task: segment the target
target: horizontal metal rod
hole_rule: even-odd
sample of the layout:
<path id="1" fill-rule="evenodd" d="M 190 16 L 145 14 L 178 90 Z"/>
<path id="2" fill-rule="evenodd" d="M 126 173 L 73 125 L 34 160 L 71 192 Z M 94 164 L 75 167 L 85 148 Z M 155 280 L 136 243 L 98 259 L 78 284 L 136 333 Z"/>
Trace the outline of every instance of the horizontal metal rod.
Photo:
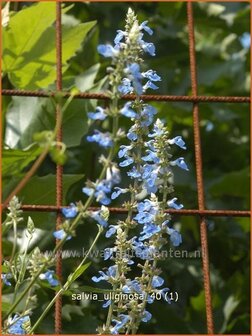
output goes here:
<path id="1" fill-rule="evenodd" d="M 230 210 L 209 210 L 187 209 L 182 209 L 178 210 L 172 209 L 166 209 L 165 212 L 168 213 L 178 215 L 193 216 L 197 215 L 200 216 L 209 216 L 213 217 L 216 216 L 220 216 L 227 217 L 225 216 L 240 217 L 250 217 L 251 214 L 250 211 Z M 49 212 L 58 212 L 62 210 L 64 208 L 68 208 L 68 206 L 56 207 L 58 206 L 52 205 L 22 205 L 22 210 L 26 211 Z M 110 212 L 113 213 L 122 214 L 127 213 L 127 210 L 123 208 L 111 207 L 109 207 Z M 90 207 L 89 210 L 94 211 L 96 211 L 100 209 L 99 207 Z"/>
<path id="2" fill-rule="evenodd" d="M 142 95 L 141 99 L 145 101 L 162 101 L 185 102 L 212 102 L 235 103 L 250 103 L 250 97 L 240 96 L 241 97 L 231 96 L 188 96 L 166 95 Z M 21 90 L 12 90 L 4 89 L 0 92 L 5 96 L 15 96 L 38 97 L 46 97 L 55 96 L 56 92 L 37 91 Z M 101 99 L 106 100 L 110 99 L 106 94 L 98 93 L 79 93 L 75 95 L 75 99 Z M 125 95 L 120 99 L 125 100 L 133 100 L 137 97 L 134 95 Z M 69 97 L 72 93 L 64 91 L 62 93 L 65 98 Z"/>

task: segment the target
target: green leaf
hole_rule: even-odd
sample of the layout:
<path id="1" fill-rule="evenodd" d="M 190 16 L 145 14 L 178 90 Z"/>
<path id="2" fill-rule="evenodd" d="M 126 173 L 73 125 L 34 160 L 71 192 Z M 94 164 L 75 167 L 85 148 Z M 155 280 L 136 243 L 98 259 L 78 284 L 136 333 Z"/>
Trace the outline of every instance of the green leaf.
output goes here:
<path id="1" fill-rule="evenodd" d="M 81 266 L 80 268 L 76 269 L 74 273 L 69 275 L 68 280 L 70 283 L 70 284 L 72 283 L 79 277 L 83 274 L 90 265 L 92 263 L 88 262 L 90 263 L 87 263 Z"/>
<path id="2" fill-rule="evenodd" d="M 225 195 L 229 195 L 239 197 L 249 197 L 249 168 L 245 168 L 244 170 L 232 172 L 224 175 L 210 188 L 212 195 L 216 197 Z"/>
<path id="3" fill-rule="evenodd" d="M 34 133 L 44 132 L 46 130 L 53 130 L 55 126 L 55 110 L 52 106 L 50 100 L 43 98 L 29 97 L 13 97 L 6 114 L 6 122 L 5 143 L 12 148 L 16 147 L 23 148 L 28 147 L 33 141 Z M 63 117 L 63 142 L 68 146 L 72 146 L 79 145 L 82 137 L 84 136 L 88 129 L 87 120 L 87 111 L 94 111 L 96 106 L 96 101 L 92 100 L 74 99 L 66 110 Z"/>
<path id="4" fill-rule="evenodd" d="M 39 39 L 44 31 L 55 21 L 56 4 L 52 2 L 40 2 L 36 4 L 28 7 L 16 13 L 12 13 L 9 24 L 3 31 L 3 71 L 9 72 L 15 70 L 23 60 L 23 56 L 31 50 L 31 49 Z"/>
<path id="5" fill-rule="evenodd" d="M 41 3 L 31 6 L 27 9 L 22 10 L 13 16 L 10 21 L 10 25 L 4 30 L 3 57 L 4 71 L 8 73 L 9 78 L 13 85 L 19 88 L 26 89 L 38 89 L 45 88 L 55 81 L 56 76 L 55 39 L 55 27 L 51 26 L 55 19 L 55 3 L 50 3 Z M 62 26 L 62 73 L 66 70 L 68 66 L 67 61 L 80 49 L 81 45 L 87 34 L 95 24 L 95 21 L 84 23 L 74 27 Z M 63 9 L 63 12 L 69 11 L 69 7 Z"/>
<path id="6" fill-rule="evenodd" d="M 95 79 L 100 68 L 100 64 L 98 63 L 91 67 L 83 73 L 76 77 L 75 80 L 76 87 L 81 91 L 84 92 L 90 89 L 91 89 L 94 84 Z"/>
<path id="7" fill-rule="evenodd" d="M 34 176 L 30 180 L 26 186 L 20 191 L 19 197 L 23 204 L 55 204 L 56 194 L 56 179 L 55 175 L 50 174 L 43 177 Z M 69 187 L 82 178 L 83 178 L 83 175 L 63 175 L 63 196 L 64 200 Z M 3 198 L 5 199 L 8 194 L 7 192 L 8 188 L 5 188 L 5 194 Z"/>
<path id="8" fill-rule="evenodd" d="M 3 149 L 2 152 L 2 174 L 3 178 L 10 176 L 19 175 L 20 175 L 25 167 L 29 164 L 36 159 L 41 152 L 41 148 L 35 145 L 31 148 L 26 150 L 10 149 Z"/>
<path id="9" fill-rule="evenodd" d="M 1 308 L 2 312 L 6 312 L 9 311 L 10 307 L 11 307 L 11 303 L 2 301 L 1 306 Z"/>

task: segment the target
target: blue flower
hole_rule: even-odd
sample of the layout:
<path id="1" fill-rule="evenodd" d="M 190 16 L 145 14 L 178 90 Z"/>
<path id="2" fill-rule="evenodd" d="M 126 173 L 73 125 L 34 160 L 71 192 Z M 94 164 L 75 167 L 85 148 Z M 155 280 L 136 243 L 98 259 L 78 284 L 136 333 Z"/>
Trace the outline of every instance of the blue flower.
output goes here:
<path id="1" fill-rule="evenodd" d="M 134 141 L 138 139 L 138 137 L 136 131 L 136 127 L 134 124 L 129 130 L 127 134 L 127 138 L 132 141 Z"/>
<path id="2" fill-rule="evenodd" d="M 91 187 L 85 187 L 81 190 L 87 195 L 90 196 L 94 194 L 95 198 L 96 196 L 96 201 L 104 205 L 107 205 L 111 203 L 111 199 L 109 198 L 107 194 L 111 192 L 114 185 L 115 184 L 120 182 L 120 173 L 118 168 L 114 166 L 107 168 L 106 175 L 106 179 L 102 180 L 95 186 L 95 185 Z"/>
<path id="3" fill-rule="evenodd" d="M 67 233 L 62 229 L 55 231 L 53 234 L 55 238 L 59 240 L 63 240 L 67 235 Z M 68 236 L 66 240 L 70 240 L 72 237 L 70 236 Z"/>
<path id="4" fill-rule="evenodd" d="M 95 211 L 91 213 L 91 217 L 96 221 L 103 227 L 106 227 L 108 224 L 106 220 L 102 217 L 101 217 L 100 213 L 101 215 L 101 211 Z"/>
<path id="5" fill-rule="evenodd" d="M 153 34 L 153 30 L 149 27 L 147 25 L 148 21 L 145 21 L 141 23 L 139 27 L 141 31 L 142 30 L 146 31 L 149 35 L 152 35 Z"/>
<path id="6" fill-rule="evenodd" d="M 141 241 L 148 239 L 154 235 L 155 234 L 159 232 L 160 232 L 161 228 L 158 226 L 152 223 L 148 223 L 147 225 L 144 225 L 143 231 L 141 233 L 142 237 L 141 235 L 139 239 Z"/>
<path id="7" fill-rule="evenodd" d="M 152 162 L 157 163 L 161 160 L 157 157 L 157 154 L 150 150 L 146 150 L 146 152 L 149 154 L 143 157 L 142 158 L 143 161 L 148 162 Z"/>
<path id="8" fill-rule="evenodd" d="M 178 210 L 183 208 L 183 205 L 181 204 L 176 204 L 177 198 L 174 198 L 172 199 L 167 202 L 167 204 L 170 208 L 174 208 L 174 209 Z"/>
<path id="9" fill-rule="evenodd" d="M 127 159 L 119 163 L 119 166 L 124 167 L 126 167 L 130 165 L 134 162 L 133 158 L 129 157 L 130 156 L 125 156 L 126 158 Z"/>
<path id="10" fill-rule="evenodd" d="M 122 320 L 118 320 L 114 319 L 111 321 L 117 323 L 112 327 L 111 332 L 113 334 L 119 334 L 121 328 L 124 327 L 127 322 L 131 319 L 130 316 L 124 314 L 120 314 L 119 317 Z"/>
<path id="11" fill-rule="evenodd" d="M 86 194 L 88 196 L 94 195 L 93 194 L 95 191 L 95 189 L 87 187 L 83 187 L 85 188 L 82 188 L 82 192 Z"/>
<path id="12" fill-rule="evenodd" d="M 161 77 L 158 75 L 157 75 L 156 71 L 154 71 L 150 69 L 150 70 L 147 71 L 143 73 L 142 74 L 143 77 L 149 79 L 151 81 L 161 81 Z"/>
<path id="13" fill-rule="evenodd" d="M 154 288 L 161 287 L 163 285 L 164 281 L 164 279 L 162 277 L 158 276 L 154 275 L 156 276 L 153 276 L 152 283 L 152 287 Z"/>
<path id="14" fill-rule="evenodd" d="M 115 187 L 114 190 L 117 190 L 113 192 L 111 196 L 111 199 L 116 199 L 119 195 L 123 193 L 127 193 L 128 191 L 128 189 L 124 189 L 117 187 Z"/>
<path id="15" fill-rule="evenodd" d="M 120 148 L 119 152 L 118 153 L 118 157 L 120 158 L 125 157 L 128 151 L 132 149 L 132 146 L 121 145 Z"/>
<path id="16" fill-rule="evenodd" d="M 107 300 L 102 306 L 104 308 L 106 308 L 111 305 L 111 300 Z"/>
<path id="17" fill-rule="evenodd" d="M 139 39 L 139 43 L 142 48 L 144 51 L 152 56 L 155 56 L 155 47 L 153 43 L 149 43 L 142 40 L 143 34 L 140 34 Z"/>
<path id="18" fill-rule="evenodd" d="M 127 175 L 133 179 L 137 179 L 141 178 L 141 171 L 140 173 L 134 165 L 133 167 L 128 173 L 127 171 Z"/>
<path id="19" fill-rule="evenodd" d="M 114 40 L 114 42 L 117 46 L 119 44 L 126 34 L 127 33 L 121 30 L 117 30 L 117 34 Z"/>
<path id="20" fill-rule="evenodd" d="M 1 279 L 2 279 L 5 285 L 10 286 L 11 286 L 11 285 L 10 281 L 7 280 L 11 278 L 11 274 L 9 272 L 8 274 L 2 273 L 1 275 Z"/>
<path id="21" fill-rule="evenodd" d="M 169 163 L 173 166 L 177 165 L 179 167 L 187 171 L 189 171 L 189 169 L 183 157 L 181 157 L 175 160 L 176 161 L 172 161 Z"/>
<path id="22" fill-rule="evenodd" d="M 140 71 L 140 67 L 139 64 L 135 63 L 133 63 L 126 68 L 126 72 L 127 72 L 131 75 L 133 84 L 133 86 L 135 90 L 138 95 L 141 95 L 143 91 L 143 88 L 141 83 L 142 75 Z"/>
<path id="23" fill-rule="evenodd" d="M 110 224 L 109 229 L 106 233 L 105 236 L 106 238 L 110 238 L 114 233 L 115 235 L 116 229 L 117 231 L 117 226 L 115 225 L 111 225 Z"/>
<path id="24" fill-rule="evenodd" d="M 140 283 L 136 280 L 131 280 L 133 281 L 127 280 L 126 284 L 122 287 L 122 292 L 128 294 L 136 292 L 136 293 L 141 294 L 143 293 L 141 287 Z"/>
<path id="25" fill-rule="evenodd" d="M 147 127 L 151 125 L 153 121 L 154 116 L 157 112 L 155 108 L 150 105 L 145 105 L 141 113 L 141 117 L 144 119 L 141 123 L 142 126 L 146 126 Z"/>
<path id="26" fill-rule="evenodd" d="M 182 238 L 181 234 L 177 231 L 171 228 L 167 228 L 167 232 L 170 236 L 170 240 L 174 247 L 175 247 L 179 246 L 182 242 Z"/>
<path id="27" fill-rule="evenodd" d="M 110 278 L 114 278 L 116 275 L 117 270 L 117 266 L 115 265 L 109 267 L 106 273 L 102 272 L 104 271 L 99 271 L 100 277 L 93 276 L 92 279 L 93 281 L 97 283 L 98 282 L 102 281 L 102 280 L 106 281 Z"/>
<path id="28" fill-rule="evenodd" d="M 90 136 L 87 136 L 87 141 L 92 142 L 96 142 L 101 146 L 107 148 L 107 147 L 111 147 L 113 145 L 113 141 L 109 133 L 103 133 L 98 130 L 94 130 L 94 134 Z"/>
<path id="29" fill-rule="evenodd" d="M 118 90 L 121 94 L 126 95 L 124 94 L 132 93 L 134 89 L 132 85 L 131 86 L 131 81 L 127 78 L 123 78 L 122 80 L 122 84 L 118 86 Z"/>
<path id="30" fill-rule="evenodd" d="M 110 188 L 109 190 L 106 184 L 106 180 L 103 180 L 102 182 L 97 185 L 95 195 L 97 203 L 98 202 L 102 204 L 103 205 L 109 205 L 111 202 L 110 198 L 108 197 L 106 193 L 110 192 L 111 190 Z"/>
<path id="31" fill-rule="evenodd" d="M 130 108 L 132 104 L 132 102 L 127 102 L 124 106 L 120 111 L 120 115 L 121 114 L 129 118 L 136 118 L 137 115 L 135 111 Z"/>
<path id="32" fill-rule="evenodd" d="M 98 45 L 97 50 L 99 53 L 100 54 L 105 57 L 113 57 L 117 55 L 118 54 L 118 50 L 117 50 L 110 45 L 108 44 L 104 45 Z"/>
<path id="33" fill-rule="evenodd" d="M 39 275 L 40 280 L 47 280 L 49 284 L 53 287 L 57 286 L 59 285 L 59 281 L 58 280 L 54 278 L 54 273 L 56 273 L 52 270 L 49 270 L 45 273 L 43 273 Z"/>
<path id="34" fill-rule="evenodd" d="M 89 112 L 87 113 L 89 118 L 93 120 L 104 120 L 107 116 L 107 114 L 106 114 L 104 109 L 103 108 L 98 106 L 95 113 L 93 112 Z"/>
<path id="35" fill-rule="evenodd" d="M 168 142 L 171 144 L 175 144 L 181 148 L 185 150 L 186 150 L 185 142 L 184 141 L 181 136 L 177 136 L 174 138 L 169 140 Z"/>
<path id="36" fill-rule="evenodd" d="M 145 310 L 143 314 L 142 320 L 140 321 L 144 322 L 148 322 L 152 317 L 152 314 L 149 312 Z"/>
<path id="37" fill-rule="evenodd" d="M 78 213 L 78 209 L 74 203 L 71 203 L 70 206 L 70 208 L 63 208 L 62 211 L 63 215 L 67 218 L 72 218 L 76 217 L 77 213 Z"/>
<path id="38" fill-rule="evenodd" d="M 111 258 L 113 254 L 113 252 L 117 251 L 116 250 L 116 247 L 112 248 L 108 248 L 104 249 L 104 260 L 107 260 Z"/>
<path id="39" fill-rule="evenodd" d="M 140 224 L 144 224 L 153 222 L 158 209 L 157 205 L 153 204 L 154 203 L 147 199 L 145 199 L 144 202 L 140 202 L 137 207 L 138 211 L 137 215 L 133 218 Z"/>
<path id="40" fill-rule="evenodd" d="M 153 138 L 159 137 L 163 135 L 164 133 L 163 124 L 158 118 L 154 125 L 153 129 L 153 133 L 149 134 L 148 137 Z"/>
<path id="41" fill-rule="evenodd" d="M 148 82 L 143 86 L 143 91 L 145 91 L 150 88 L 150 89 L 157 90 L 159 87 L 155 85 L 155 84 L 150 81 L 146 81 Z"/>
<path id="42" fill-rule="evenodd" d="M 143 172 L 142 177 L 144 181 L 144 187 L 150 195 L 151 192 L 152 193 L 156 193 L 157 189 L 157 185 L 159 168 L 156 165 L 146 164 L 143 167 Z"/>
<path id="43" fill-rule="evenodd" d="M 28 323 L 30 320 L 29 316 L 25 315 L 27 316 L 20 317 L 17 313 L 12 319 L 11 317 L 8 321 L 8 324 L 11 325 L 7 330 L 9 335 L 10 334 L 16 335 L 19 334 L 27 334 L 27 332 L 24 327 L 24 324 Z"/>

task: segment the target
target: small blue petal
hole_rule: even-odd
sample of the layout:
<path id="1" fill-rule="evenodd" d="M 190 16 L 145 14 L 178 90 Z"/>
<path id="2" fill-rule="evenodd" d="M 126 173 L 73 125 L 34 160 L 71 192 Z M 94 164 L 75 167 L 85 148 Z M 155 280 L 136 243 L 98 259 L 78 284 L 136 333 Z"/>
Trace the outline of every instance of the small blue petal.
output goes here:
<path id="1" fill-rule="evenodd" d="M 152 318 L 152 314 L 149 312 L 145 310 L 143 315 L 142 320 L 143 322 L 147 322 Z"/>
<path id="2" fill-rule="evenodd" d="M 164 279 L 159 276 L 153 276 L 152 283 L 152 287 L 155 288 L 162 286 L 164 282 Z"/>
<path id="3" fill-rule="evenodd" d="M 98 45 L 97 50 L 102 56 L 107 57 L 113 57 L 118 54 L 118 51 L 111 46 L 112 45 L 106 44 L 108 45 Z"/>
<path id="4" fill-rule="evenodd" d="M 126 167 L 130 165 L 134 162 L 133 158 L 129 157 L 127 157 L 127 159 L 119 163 L 119 166 L 122 167 Z"/>
<path id="5" fill-rule="evenodd" d="M 64 239 L 67 235 L 67 233 L 62 229 L 55 231 L 53 234 L 56 239 L 60 240 Z M 66 240 L 70 240 L 72 237 L 70 236 L 68 236 Z"/>
<path id="6" fill-rule="evenodd" d="M 178 210 L 183 208 L 183 205 L 182 204 L 178 204 L 176 203 L 177 199 L 178 198 L 173 198 L 173 199 L 168 201 L 167 204 L 170 208 L 174 208 L 174 209 Z"/>
<path id="7" fill-rule="evenodd" d="M 104 109 L 98 106 L 96 109 L 96 110 L 95 114 L 94 112 L 89 112 L 87 113 L 89 118 L 93 120 L 104 120 L 107 116 L 104 111 Z"/>
<path id="8" fill-rule="evenodd" d="M 172 161 L 169 163 L 173 166 L 178 166 L 178 167 L 187 171 L 189 171 L 189 169 L 183 157 L 181 157 L 175 160 L 176 161 Z"/>
<path id="9" fill-rule="evenodd" d="M 181 148 L 186 150 L 185 142 L 184 141 L 181 136 L 177 136 L 174 138 L 169 140 L 168 142 L 171 144 L 175 144 Z"/>
<path id="10" fill-rule="evenodd" d="M 78 212 L 78 210 L 76 206 L 74 205 L 76 204 L 71 203 L 70 206 L 70 208 L 63 208 L 62 211 L 63 215 L 67 218 L 72 218 L 76 217 L 76 216 Z"/>
<path id="11" fill-rule="evenodd" d="M 117 229 L 115 225 L 111 225 L 110 224 L 109 229 L 106 233 L 105 236 L 106 238 L 110 238 L 113 234 L 115 234 Z"/>
<path id="12" fill-rule="evenodd" d="M 153 34 L 153 30 L 149 27 L 147 25 L 148 21 L 145 21 L 141 23 L 139 27 L 141 31 L 142 30 L 146 31 L 149 35 L 152 35 Z"/>

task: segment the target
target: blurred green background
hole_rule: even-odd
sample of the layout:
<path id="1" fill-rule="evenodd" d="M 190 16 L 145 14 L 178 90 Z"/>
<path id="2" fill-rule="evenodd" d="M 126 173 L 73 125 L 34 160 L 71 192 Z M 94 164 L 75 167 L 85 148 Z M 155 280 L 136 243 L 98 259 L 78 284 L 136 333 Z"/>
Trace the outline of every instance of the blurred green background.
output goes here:
<path id="1" fill-rule="evenodd" d="M 117 29 L 123 29 L 125 15 L 129 6 L 135 10 L 140 21 L 148 20 L 155 33 L 148 39 L 156 45 L 156 58 L 146 58 L 146 69 L 154 69 L 163 78 L 157 94 L 190 95 L 191 91 L 189 67 L 186 4 L 181 2 L 131 2 L 66 3 L 72 7 L 63 14 L 63 87 L 65 91 L 77 86 L 80 91 L 99 92 L 105 89 L 106 67 L 110 61 L 99 56 L 96 50 L 97 43 L 112 42 Z M 200 95 L 233 96 L 248 96 L 250 91 L 249 47 L 250 49 L 250 4 L 245 2 L 202 2 L 193 4 L 195 23 L 196 49 L 199 89 Z M 207 209 L 226 209 L 249 210 L 249 167 L 250 157 L 249 134 L 249 103 L 199 103 L 202 146 L 204 182 Z M 250 223 L 248 218 L 239 218 L 207 217 L 214 316 L 216 333 L 231 334 L 250 334 L 249 290 L 249 260 L 250 252 L 249 239 Z M 34 89 L 55 89 L 55 39 L 53 2 L 43 9 L 48 19 L 39 21 L 38 8 L 29 2 L 11 2 L 10 25 L 3 28 L 3 88 Z M 171 290 L 179 293 L 179 302 L 169 305 L 164 302 L 156 302 L 148 308 L 153 315 L 151 322 L 141 326 L 140 332 L 151 334 L 193 334 L 206 333 L 206 325 L 201 258 L 172 258 L 161 262 L 165 283 Z M 24 175 L 37 154 L 30 149 L 33 133 L 54 127 L 54 111 L 48 98 L 3 97 L 2 104 L 3 132 L 3 199 Z M 100 168 L 98 163 L 99 149 L 84 140 L 88 129 L 86 113 L 93 110 L 97 104 L 104 105 L 102 101 L 88 101 L 76 99 L 65 112 L 63 123 L 64 142 L 67 146 L 68 159 L 64 167 L 64 201 L 66 205 L 73 201 L 86 200 L 81 190 L 87 178 L 94 179 Z M 185 209 L 197 209 L 197 193 L 195 173 L 195 162 L 191 103 L 155 103 L 159 117 L 166 121 L 171 136 L 182 135 L 188 144 L 185 158 L 191 170 L 187 173 L 174 169 L 176 195 L 184 205 Z M 73 302 L 70 297 L 63 297 L 63 334 L 96 333 L 96 327 L 104 321 L 106 313 L 99 302 Z M 55 163 L 48 157 L 37 173 L 19 195 L 23 204 L 55 204 Z M 183 240 L 180 250 L 196 251 L 200 249 L 199 218 L 181 216 L 173 217 L 174 224 L 181 228 Z M 31 215 L 39 232 L 36 244 L 43 250 L 53 249 L 54 241 L 52 235 L 55 225 L 55 215 L 51 213 L 26 213 L 25 216 Z M 81 251 L 90 245 L 96 230 L 94 223 L 85 221 L 77 228 L 77 237 L 66 243 L 65 249 Z M 90 278 L 108 264 L 100 258 L 92 258 L 92 264 L 78 282 L 80 286 L 93 285 Z M 32 322 L 39 316 L 54 293 L 45 288 L 37 291 L 39 305 L 34 311 Z M 37 332 L 41 334 L 54 334 L 53 312 L 43 322 Z M 63 260 L 64 278 L 79 263 L 80 258 L 67 258 Z M 9 256 L 12 244 L 9 236 L 3 236 L 3 256 Z M 108 240 L 100 239 L 99 249 L 108 245 Z M 120 127 L 125 128 L 130 124 L 122 118 Z M 96 21 L 92 27 L 82 23 Z M 28 41 L 24 48 L 20 48 L 24 40 Z M 178 149 L 173 155 L 181 155 Z M 2 294 L 8 296 L 10 289 Z M 119 219 L 112 216 L 111 221 Z M 28 13 L 25 8 L 33 9 Z M 23 16 L 17 19 L 21 12 Z"/>

